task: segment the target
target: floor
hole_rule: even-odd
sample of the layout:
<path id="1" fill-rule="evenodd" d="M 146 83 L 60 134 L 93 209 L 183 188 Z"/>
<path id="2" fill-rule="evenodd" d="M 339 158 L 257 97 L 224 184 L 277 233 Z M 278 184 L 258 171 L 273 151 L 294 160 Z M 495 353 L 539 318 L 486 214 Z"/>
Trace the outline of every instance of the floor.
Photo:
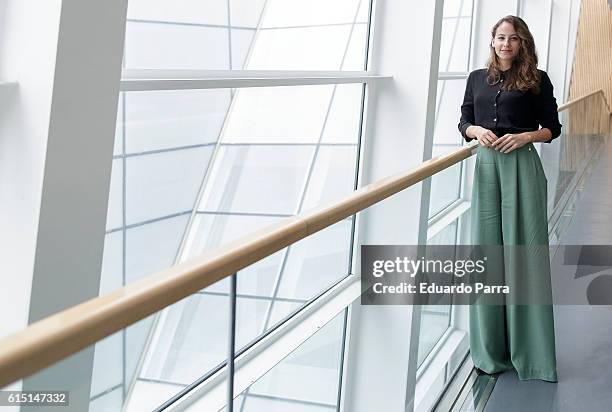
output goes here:
<path id="1" fill-rule="evenodd" d="M 485 412 L 544 411 L 586 411 L 595 412 L 612 410 L 612 306 L 590 306 L 586 303 L 594 289 L 602 296 L 612 297 L 612 267 L 598 267 L 585 274 L 576 272 L 558 273 L 553 270 L 553 287 L 556 300 L 558 288 L 568 304 L 554 306 L 559 382 L 555 384 L 541 381 L 519 381 L 515 372 L 510 371 L 500 375 L 485 408 Z M 612 141 L 605 148 L 587 180 L 582 195 L 577 201 L 573 217 L 561 239 L 563 245 L 612 245 Z M 563 287 L 571 283 L 571 288 Z"/>

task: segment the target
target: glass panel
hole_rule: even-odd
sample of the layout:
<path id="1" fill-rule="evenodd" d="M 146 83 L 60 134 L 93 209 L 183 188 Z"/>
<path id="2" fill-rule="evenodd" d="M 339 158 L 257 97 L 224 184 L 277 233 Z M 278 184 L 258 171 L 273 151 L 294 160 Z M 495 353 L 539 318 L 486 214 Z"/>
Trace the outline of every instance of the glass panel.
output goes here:
<path id="1" fill-rule="evenodd" d="M 119 332 L 102 340 L 95 345 L 91 392 L 91 398 L 101 398 L 92 402 L 92 409 L 104 410 L 102 405 L 121 404 L 123 389 L 123 332 Z M 122 232 L 106 233 L 101 276 L 100 295 L 106 294 L 123 286 L 123 272 L 122 265 L 123 251 Z M 107 394 L 101 397 L 100 395 L 112 388 L 120 387 L 118 401 L 116 395 Z"/>
<path id="2" fill-rule="evenodd" d="M 421 314 L 421 326 L 419 339 L 418 360 L 419 367 L 449 327 L 450 317 L 451 305 L 424 305 Z"/>
<path id="3" fill-rule="evenodd" d="M 309 163 L 314 149 L 310 147 L 296 146 L 227 146 L 221 148 L 214 173 L 214 179 L 207 188 L 199 210 L 211 211 L 261 213 L 294 214 L 298 206 L 300 197 L 305 183 Z M 267 195 L 261 197 L 262 192 Z"/>
<path id="4" fill-rule="evenodd" d="M 160 320 L 157 327 L 159 331 L 150 347 L 146 364 L 139 378 L 144 379 L 151 379 L 177 385 L 188 385 L 223 361 L 227 355 L 227 331 L 229 307 L 228 296 L 220 296 L 196 294 L 189 297 L 171 307 Z"/>
<path id="5" fill-rule="evenodd" d="M 359 136 L 362 99 L 362 85 L 336 85 L 328 116 L 325 122 L 323 133 L 322 143 L 332 143 L 357 144 Z"/>
<path id="6" fill-rule="evenodd" d="M 431 189 L 429 213 L 430 218 L 434 216 L 459 198 L 461 185 L 461 170 L 462 164 L 458 163 L 432 176 L 431 181 Z M 433 157 L 437 156 L 451 149 L 455 149 L 460 146 L 439 148 L 434 146 L 434 150 Z"/>
<path id="7" fill-rule="evenodd" d="M 365 23 L 360 24 L 354 24 L 350 40 L 342 66 L 342 70 L 365 70 L 366 46 L 368 25 Z"/>
<path id="8" fill-rule="evenodd" d="M 344 333 L 344 322 L 345 312 L 341 311 L 335 318 L 313 335 L 273 368 L 234 399 L 234 409 L 248 412 L 271 411 L 313 412 L 318 411 L 325 412 L 337 410 L 338 395 L 340 379 Z M 195 410 L 205 407 L 203 399 L 201 404 L 197 401 L 186 410 Z"/>
<path id="9" fill-rule="evenodd" d="M 599 157 L 606 142 L 606 130 L 609 116 L 607 107 L 600 95 L 594 95 L 575 104 L 567 110 L 560 113 L 560 120 L 563 126 L 561 135 L 550 144 L 541 144 L 538 150 L 548 183 L 547 200 L 551 244 L 557 243 L 572 220 L 576 202 L 582 192 L 584 181 L 588 176 L 590 170 Z"/>
<path id="10" fill-rule="evenodd" d="M 125 123 L 127 153 L 136 153 L 194 145 L 213 144 L 218 140 L 227 112 L 231 97 L 229 89 L 219 89 L 215 90 L 189 90 L 150 92 L 134 92 L 124 93 L 126 102 Z"/>
<path id="11" fill-rule="evenodd" d="M 462 138 L 457 130 L 458 116 L 458 111 L 463 99 L 463 95 L 466 83 L 465 78 L 455 80 L 439 80 L 437 91 L 437 108 L 432 151 L 432 157 L 449 153 L 459 148 L 462 142 Z M 457 164 L 432 176 L 429 218 L 434 216 L 459 198 L 461 185 L 461 164 Z"/>
<path id="12" fill-rule="evenodd" d="M 421 313 L 421 325 L 419 333 L 418 360 L 419 367 L 444 334 L 450 325 L 451 309 L 450 301 L 448 304 L 434 305 L 423 305 Z M 452 245 L 456 244 L 457 230 L 457 221 L 455 221 L 427 241 L 428 245 Z"/>
<path id="13" fill-rule="evenodd" d="M 285 264 L 281 264 L 285 254 L 281 251 L 240 272 L 238 276 L 237 327 L 236 347 L 240 349 L 302 306 L 310 298 L 347 274 L 351 221 L 344 221 L 298 243 L 291 248 Z M 152 379 L 186 385 L 209 371 L 223 359 L 227 347 L 226 336 L 219 332 L 227 323 L 227 311 L 217 309 L 228 307 L 227 280 L 214 285 L 174 307 L 164 315 L 163 322 L 158 325 L 157 341 L 153 343 L 149 351 L 151 359 L 156 359 L 145 369 L 141 379 Z M 270 218 L 243 216 L 200 215 L 197 224 L 197 233 L 207 238 L 204 244 L 224 243 L 232 237 L 236 237 L 268 222 Z M 213 225 L 221 225 L 227 238 L 219 234 L 211 236 Z"/>
<path id="14" fill-rule="evenodd" d="M 357 15 L 356 22 L 361 23 L 361 22 L 366 23 L 368 22 L 368 18 L 371 0 L 361 0 L 360 2 L 359 9 Z"/>
<path id="15" fill-rule="evenodd" d="M 299 0 L 268 0 L 267 8 L 262 24 L 262 28 L 296 26 L 304 26 L 325 25 L 343 23 L 353 23 L 357 10 L 359 4 L 359 0 L 336 0 L 332 2 L 325 0 L 311 0 L 307 1 Z"/>
<path id="16" fill-rule="evenodd" d="M 283 250 L 239 272 L 237 286 L 239 296 L 252 299 L 241 299 L 243 305 L 255 305 L 252 309 L 243 311 L 248 315 L 248 323 L 252 325 L 239 345 L 244 345 L 264 332 L 312 298 L 348 274 L 350 239 L 352 220 L 345 220 L 310 237 L 300 241 L 287 250 Z M 192 250 L 196 253 L 207 245 L 222 244 L 268 224 L 273 218 L 242 216 L 199 215 L 195 228 Z M 207 288 L 203 293 L 209 295 L 213 294 L 227 296 L 228 280 L 226 279 Z M 197 316 L 190 316 L 186 319 L 202 319 Z M 221 227 L 223 231 L 217 231 L 213 227 Z M 237 319 L 242 322 L 240 314 Z M 184 327 L 191 327 L 189 323 Z"/>
<path id="17" fill-rule="evenodd" d="M 439 68 L 441 72 L 464 72 L 468 70 L 468 66 L 470 46 L 471 17 L 454 18 L 444 19 L 442 23 L 441 51 L 440 53 Z"/>
<path id="18" fill-rule="evenodd" d="M 236 92 L 232 109 L 228 116 L 223 134 L 223 143 L 317 143 L 323 134 L 323 143 L 357 143 L 361 110 L 362 85 L 358 84 L 331 86 L 305 86 L 243 89 Z"/>
<path id="19" fill-rule="evenodd" d="M 316 143 L 320 138 L 324 125 L 326 114 L 332 101 L 334 86 L 325 85 L 319 86 L 280 87 L 243 89 L 238 91 L 223 135 L 223 142 L 250 142 L 271 143 L 275 142 L 300 143 Z"/>
<path id="20" fill-rule="evenodd" d="M 280 301 L 274 301 L 273 306 L 276 313 L 273 320 L 270 310 L 270 301 L 265 299 L 237 298 L 237 305 L 236 334 L 236 347 L 239 351 L 247 344 L 277 322 L 289 314 L 296 305 L 295 303 Z"/>
<path id="21" fill-rule="evenodd" d="M 320 205 L 327 205 L 332 203 L 351 193 L 354 189 L 357 150 L 356 146 L 345 146 L 341 147 L 325 146 L 319 148 L 312 175 L 308 184 L 302 208 L 302 210 L 307 210 Z"/>
<path id="22" fill-rule="evenodd" d="M 125 67 L 131 69 L 155 68 L 160 69 L 199 69 L 216 70 L 229 69 L 229 40 L 227 28 L 196 26 L 191 25 L 128 21 L 126 28 L 125 57 Z"/>
<path id="23" fill-rule="evenodd" d="M 126 271 L 127 283 L 131 283 L 145 275 L 164 269 L 174 264 L 176 256 L 189 216 L 183 215 L 128 229 L 126 233 Z"/>
<path id="24" fill-rule="evenodd" d="M 473 12 L 473 0 L 462 0 L 461 16 L 471 16 Z"/>
<path id="25" fill-rule="evenodd" d="M 306 2 L 299 0 L 258 0 L 254 1 L 236 0 L 201 2 L 190 0 L 169 3 L 158 0 L 151 2 L 143 0 L 130 0 L 126 33 L 125 62 L 127 68 L 199 69 L 209 70 L 240 69 L 348 70 L 363 70 L 367 16 L 369 2 L 365 0 L 339 0 L 332 2 L 321 0 Z M 341 67 L 353 26 L 355 26 L 348 63 Z M 251 45 L 252 30 L 260 31 Z M 230 49 L 232 54 L 232 63 L 230 63 Z M 230 41 L 228 30 L 232 32 Z"/>
<path id="26" fill-rule="evenodd" d="M 229 0 L 231 24 L 232 26 L 256 28 L 258 25 L 264 6 L 267 2 L 267 0 Z"/>
<path id="27" fill-rule="evenodd" d="M 339 376 L 341 364 L 344 321 L 344 312 L 341 312 L 338 316 L 300 346 L 291 354 L 245 391 L 244 411 L 300 410 L 306 402 L 310 406 L 309 410 L 321 410 L 327 411 L 336 407 L 338 395 Z"/>
<path id="28" fill-rule="evenodd" d="M 205 291 L 187 298 L 179 305 L 175 305 L 167 313 L 159 326 L 161 332 L 151 346 L 150 359 L 140 378 L 185 385 L 189 384 L 210 371 L 224 360 L 227 354 L 227 332 L 229 299 L 227 294 L 211 294 Z M 236 337 L 236 347 L 240 349 L 295 308 L 296 303 L 275 301 L 275 314 L 269 313 L 270 300 L 238 297 L 237 302 Z"/>
<path id="29" fill-rule="evenodd" d="M 446 17 L 467 16 L 471 16 L 472 10 L 472 0 L 445 0 L 444 3 L 443 15 Z"/>
<path id="30" fill-rule="evenodd" d="M 439 68 L 440 72 L 464 72 L 469 70 L 470 35 L 472 20 L 472 0 L 445 0 L 444 5 L 440 53 Z"/>
<path id="31" fill-rule="evenodd" d="M 123 383 L 123 365 L 124 365 L 122 353 L 123 347 L 123 332 L 118 332 L 104 339 L 96 344 L 94 357 L 91 392 L 91 397 L 96 397 L 113 388 L 121 388 L 120 395 L 124 388 Z"/>
<path id="32" fill-rule="evenodd" d="M 227 0 L 209 0 L 205 1 L 195 0 L 175 0 L 170 3 L 165 0 L 129 0 L 128 5 L 128 19 L 150 20 L 179 23 L 226 25 L 228 21 L 227 10 Z"/>
<path id="33" fill-rule="evenodd" d="M 326 289 L 338 280 L 348 275 L 349 256 L 352 220 L 344 220 L 295 244 L 290 248 L 286 264 L 282 273 L 278 292 L 278 296 L 284 298 L 307 300 L 312 298 L 318 293 Z"/>
<path id="34" fill-rule="evenodd" d="M 205 296 L 197 294 L 171 305 L 167 310 L 152 315 L 108 337 L 89 347 L 94 352 L 92 384 L 89 410 L 101 412 L 122 410 L 138 412 L 155 409 L 215 366 L 225 362 L 227 358 L 227 346 L 229 305 L 226 296 Z M 199 322 L 189 323 L 190 328 L 185 328 L 183 307 L 195 303 L 198 311 L 190 314 L 199 316 Z M 57 390 L 76 389 L 74 379 L 68 374 L 68 378 L 58 375 Z M 88 410 L 86 405 L 82 404 L 83 398 L 71 395 L 77 392 L 71 392 L 70 406 L 79 410 Z M 163 333 L 149 337 L 152 322 L 157 317 Z M 238 312 L 248 317 L 253 308 L 238 303 Z M 87 356 L 80 356 L 78 367 L 88 368 Z M 148 341 L 151 349 L 145 356 L 143 350 Z M 242 326 L 245 330 L 251 326 L 249 322 L 243 322 Z M 40 372 L 48 374 L 53 366 Z M 136 368 L 141 362 L 141 369 Z M 226 382 L 221 382 L 222 388 Z"/>
<path id="35" fill-rule="evenodd" d="M 327 26 L 264 30 L 259 32 L 247 66 L 248 69 L 269 70 L 275 69 L 280 70 L 340 70 L 342 61 L 348 47 L 349 36 L 351 29 L 351 25 L 342 25 L 340 26 Z"/>
<path id="36" fill-rule="evenodd" d="M 153 317 L 149 317 L 130 326 L 124 331 L 125 337 L 125 364 L 126 382 L 132 382 L 135 378 L 139 361 L 144 352 L 147 342 L 147 338 L 151 330 L 154 318 Z"/>
<path id="37" fill-rule="evenodd" d="M 450 144 L 455 145 L 459 145 L 463 142 L 463 138 L 460 134 L 457 127 L 460 115 L 460 108 L 463 101 L 464 93 L 466 85 L 466 79 L 459 79 L 455 80 L 439 80 L 437 90 L 437 104 L 436 119 L 434 133 L 434 145 Z"/>
<path id="38" fill-rule="evenodd" d="M 241 70 L 245 68 L 247 60 L 256 31 L 252 29 L 239 29 L 231 28 L 231 45 L 232 69 Z"/>
<path id="39" fill-rule="evenodd" d="M 208 165 L 213 148 L 208 146 L 182 150 L 178 150 L 127 158 L 127 198 L 126 209 L 127 223 L 132 224 L 170 215 L 174 213 L 182 213 L 193 209 L 200 186 Z"/>

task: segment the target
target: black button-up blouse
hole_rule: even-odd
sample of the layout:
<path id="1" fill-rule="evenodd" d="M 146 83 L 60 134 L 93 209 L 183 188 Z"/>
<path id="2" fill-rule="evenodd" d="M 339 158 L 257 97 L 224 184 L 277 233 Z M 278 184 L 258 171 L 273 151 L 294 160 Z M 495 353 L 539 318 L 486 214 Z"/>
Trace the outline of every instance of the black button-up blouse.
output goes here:
<path id="1" fill-rule="evenodd" d="M 553 86 L 546 72 L 539 69 L 541 75 L 540 92 L 537 96 L 530 90 L 526 92 L 502 90 L 503 76 L 501 81 L 494 85 L 487 84 L 487 69 L 480 69 L 471 72 L 468 78 L 463 103 L 461 107 L 461 117 L 458 126 L 460 132 L 467 141 L 474 140 L 466 135 L 466 131 L 469 126 L 477 125 L 493 131 L 499 138 L 507 133 L 519 133 L 538 130 L 540 126 L 551 130 L 552 136 L 548 143 L 561 134 L 561 124 L 559 123 L 556 100 L 553 94 Z"/>

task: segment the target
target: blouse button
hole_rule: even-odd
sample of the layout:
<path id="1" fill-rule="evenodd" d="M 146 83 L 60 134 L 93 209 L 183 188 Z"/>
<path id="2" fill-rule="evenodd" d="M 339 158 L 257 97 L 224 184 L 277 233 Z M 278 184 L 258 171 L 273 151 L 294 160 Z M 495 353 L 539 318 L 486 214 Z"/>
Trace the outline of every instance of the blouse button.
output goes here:
<path id="1" fill-rule="evenodd" d="M 497 120 L 497 118 L 492 119 L 496 122 Z"/>

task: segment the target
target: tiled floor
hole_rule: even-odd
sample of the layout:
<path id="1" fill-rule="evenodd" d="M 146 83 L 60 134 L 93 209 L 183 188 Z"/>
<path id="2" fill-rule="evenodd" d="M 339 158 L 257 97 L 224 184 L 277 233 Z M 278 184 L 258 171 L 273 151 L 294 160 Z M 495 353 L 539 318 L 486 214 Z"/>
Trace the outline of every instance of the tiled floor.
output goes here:
<path id="1" fill-rule="evenodd" d="M 515 372 L 507 372 L 500 375 L 484 411 L 491 412 L 538 411 L 558 411 L 565 412 L 584 411 L 595 412 L 612 411 L 612 306 L 558 305 L 555 309 L 555 323 L 559 382 L 555 384 L 539 381 L 519 381 Z M 562 244 L 585 245 L 612 245 L 612 141 L 605 148 L 589 177 L 581 197 L 577 202 L 575 213 L 562 239 Z M 584 288 L 602 272 L 580 280 Z"/>

